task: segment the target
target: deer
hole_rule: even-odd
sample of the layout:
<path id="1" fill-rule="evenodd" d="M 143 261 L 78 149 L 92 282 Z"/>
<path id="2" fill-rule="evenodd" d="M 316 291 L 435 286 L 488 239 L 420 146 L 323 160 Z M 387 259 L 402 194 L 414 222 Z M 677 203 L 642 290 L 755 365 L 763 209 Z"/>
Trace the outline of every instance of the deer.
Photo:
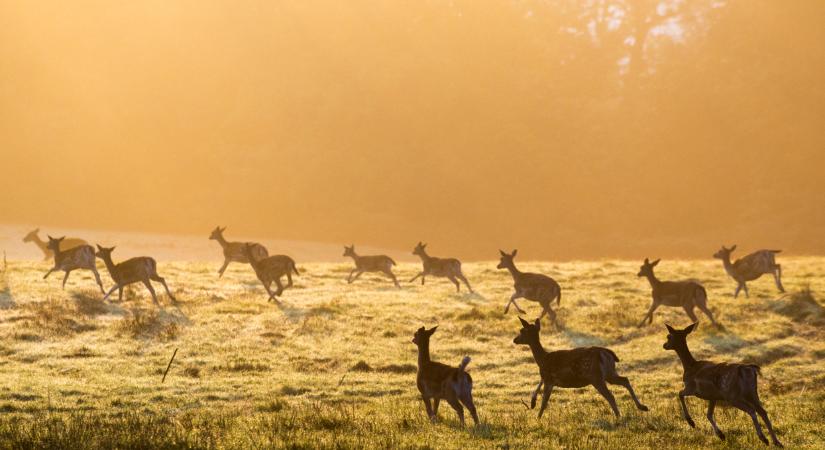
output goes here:
<path id="1" fill-rule="evenodd" d="M 543 310 L 538 320 L 542 319 L 546 313 L 549 315 L 553 323 L 556 324 L 556 314 L 551 307 L 551 303 L 555 300 L 560 306 L 561 293 L 561 289 L 558 283 L 553 279 L 545 275 L 536 273 L 522 272 L 516 267 L 514 259 L 517 254 L 517 249 L 515 249 L 509 254 L 500 249 L 500 262 L 497 266 L 497 269 L 507 269 L 513 277 L 515 291 L 511 296 L 504 310 L 504 314 L 508 313 L 510 305 L 514 305 L 517 310 L 520 314 L 526 314 L 515 301 L 517 298 L 524 298 L 528 300 L 537 302 L 542 306 Z"/>
<path id="2" fill-rule="evenodd" d="M 445 400 L 456 412 L 459 418 L 461 426 L 465 427 L 464 406 L 469 410 L 475 424 L 480 424 L 472 396 L 472 377 L 465 370 L 471 360 L 470 356 L 465 356 L 457 367 L 450 366 L 430 360 L 430 338 L 437 331 L 437 326 L 428 330 L 424 327 L 419 328 L 414 334 L 412 341 L 418 348 L 418 357 L 417 386 L 425 406 L 428 416 L 433 423 L 437 422 L 437 416 L 440 400 Z"/>
<path id="3" fill-rule="evenodd" d="M 255 272 L 257 277 L 262 283 L 269 295 L 268 301 L 273 301 L 280 303 L 277 297 L 281 296 L 285 288 L 293 287 L 292 272 L 296 275 L 300 274 L 297 269 L 294 261 L 291 257 L 284 255 L 278 255 L 268 256 L 262 259 L 253 258 L 255 246 L 251 243 L 246 243 L 243 248 L 245 254 L 249 263 Z M 285 275 L 288 281 L 286 286 L 282 285 L 280 278 Z M 274 280 L 278 289 L 274 292 L 269 288 Z"/>
<path id="4" fill-rule="evenodd" d="M 567 388 L 577 388 L 592 386 L 606 399 L 616 417 L 620 417 L 620 413 L 613 395 L 607 386 L 608 383 L 625 387 L 639 410 L 648 412 L 649 408 L 639 401 L 628 378 L 618 375 L 615 366 L 619 359 L 612 350 L 601 347 L 585 347 L 547 352 L 540 343 L 541 320 L 537 318 L 533 324 L 519 317 L 522 327 L 517 337 L 513 340 L 514 344 L 529 346 L 539 370 L 541 379 L 532 396 L 531 409 L 535 408 L 536 400 L 539 390 L 544 386 L 541 404 L 537 418 L 542 417 L 554 387 Z"/>
<path id="5" fill-rule="evenodd" d="M 437 277 L 445 277 L 455 284 L 458 293 L 460 291 L 460 285 L 458 280 L 463 281 L 470 293 L 474 292 L 465 276 L 463 274 L 461 268 L 461 263 L 458 259 L 452 258 L 442 258 L 432 257 L 427 254 L 426 249 L 427 244 L 419 242 L 413 251 L 412 254 L 420 257 L 423 266 L 423 270 L 408 282 L 413 282 L 420 277 L 422 286 L 425 284 L 425 276 L 430 275 Z"/>
<path id="6" fill-rule="evenodd" d="M 150 281 L 160 282 L 171 300 L 177 302 L 175 297 L 170 290 L 163 277 L 159 276 L 157 270 L 157 264 L 154 258 L 144 256 L 131 258 L 114 265 L 111 254 L 117 247 L 103 247 L 97 244 L 98 251 L 94 254 L 104 262 L 111 277 L 115 284 L 105 295 L 103 299 L 105 301 L 117 288 L 118 292 L 118 301 L 122 301 L 123 290 L 125 286 L 133 283 L 142 282 L 150 293 L 155 304 L 159 305 L 156 293 Z"/>
<path id="7" fill-rule="evenodd" d="M 227 228 L 217 226 L 211 233 L 209 239 L 215 240 L 221 245 L 225 259 L 223 265 L 218 271 L 220 279 L 230 262 L 248 263 L 250 261 L 244 250 L 245 242 L 229 242 L 224 238 L 223 233 Z M 260 244 L 252 242 L 248 242 L 253 246 L 252 254 L 254 259 L 259 260 L 269 256 L 266 248 Z"/>
<path id="8" fill-rule="evenodd" d="M 356 267 L 352 270 L 347 278 L 347 283 L 351 284 L 365 272 L 381 272 L 390 277 L 397 288 L 401 287 L 392 271 L 392 267 L 396 265 L 395 261 L 387 255 L 375 255 L 361 256 L 356 254 L 354 244 L 350 246 L 344 246 L 344 257 L 350 257 L 354 260 Z"/>
<path id="9" fill-rule="evenodd" d="M 36 228 L 24 236 L 22 240 L 24 242 L 32 242 L 43 252 L 44 256 L 43 261 L 53 258 L 53 251 L 48 248 L 48 244 L 40 238 L 38 234 L 41 229 Z M 76 238 L 65 238 L 60 244 L 60 249 L 64 251 L 83 245 L 89 245 L 86 241 Z"/>
<path id="10" fill-rule="evenodd" d="M 96 281 L 102 293 L 106 294 L 95 264 L 95 257 L 94 248 L 89 245 L 82 245 L 65 250 L 61 249 L 65 237 L 55 238 L 48 236 L 47 248 L 51 251 L 54 257 L 54 265 L 43 277 L 44 281 L 54 271 L 61 270 L 65 272 L 61 288 L 65 289 L 65 284 L 72 270 L 85 269 L 93 272 Z"/>
<path id="11" fill-rule="evenodd" d="M 699 283 L 693 280 L 677 281 L 661 281 L 654 275 L 654 267 L 658 265 L 661 259 L 651 262 L 646 257 L 637 276 L 647 278 L 652 288 L 652 303 L 648 311 L 637 327 L 643 326 L 647 320 L 652 325 L 654 311 L 661 305 L 672 307 L 682 307 L 690 319 L 694 322 L 698 320 L 693 311 L 696 306 L 710 319 L 713 324 L 717 325 L 712 313 L 707 306 L 707 294 L 705 288 Z"/>
<path id="12" fill-rule="evenodd" d="M 759 278 L 764 274 L 772 274 L 779 292 L 784 293 L 785 291 L 781 281 L 782 270 L 780 265 L 775 262 L 775 255 L 781 252 L 781 250 L 760 250 L 747 255 L 731 263 L 731 253 L 738 247 L 734 244 L 731 248 L 727 248 L 723 245 L 720 250 L 713 255 L 714 258 L 722 260 L 725 271 L 738 283 L 734 293 L 734 298 L 738 297 L 740 290 L 744 290 L 746 298 L 750 298 L 746 282 L 755 280 Z"/>
<path id="13" fill-rule="evenodd" d="M 684 416 L 690 427 L 695 428 L 695 424 L 687 408 L 685 397 L 694 396 L 708 401 L 707 417 L 718 439 L 725 440 L 725 435 L 716 424 L 714 417 L 714 410 L 717 402 L 724 402 L 747 413 L 751 418 L 759 438 L 765 445 L 769 444 L 762 431 L 757 416 L 759 415 L 767 427 L 774 445 L 783 447 L 776 436 L 771 422 L 759 399 L 757 381 L 761 371 L 760 367 L 754 364 L 720 363 L 694 359 L 687 345 L 687 336 L 695 330 L 698 324 L 694 323 L 681 330 L 675 329 L 667 324 L 668 336 L 663 346 L 664 350 L 674 350 L 682 363 L 684 388 L 679 393 L 679 399 Z"/>

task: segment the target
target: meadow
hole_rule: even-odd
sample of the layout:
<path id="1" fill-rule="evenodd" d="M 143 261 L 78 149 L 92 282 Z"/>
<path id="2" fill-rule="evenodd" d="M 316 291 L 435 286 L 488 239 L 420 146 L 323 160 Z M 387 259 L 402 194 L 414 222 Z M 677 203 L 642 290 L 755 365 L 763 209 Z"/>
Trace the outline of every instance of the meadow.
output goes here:
<path id="1" fill-rule="evenodd" d="M 103 301 L 90 273 L 74 272 L 64 291 L 60 289 L 60 275 L 41 280 L 52 263 L 12 260 L 0 275 L 0 448 L 531 448 L 761 448 L 748 415 L 731 408 L 717 408 L 717 422 L 729 439 L 719 442 L 705 417 L 706 401 L 687 399 L 698 428 L 691 429 L 681 416 L 677 395 L 682 386 L 682 368 L 675 353 L 664 350 L 665 322 L 682 327 L 689 323 L 682 309 L 660 307 L 651 326 L 636 328 L 651 302 L 648 280 L 636 277 L 640 262 L 614 260 L 569 263 L 521 262 L 519 268 L 551 275 L 563 286 L 558 329 L 543 321 L 542 342 L 547 350 L 593 345 L 610 347 L 619 356 L 618 373 L 628 377 L 649 412 L 636 411 L 624 388 L 611 386 L 623 416 L 615 419 L 604 399 L 591 388 L 555 390 L 542 420 L 525 405 L 540 376 L 529 350 L 512 342 L 520 327 L 515 310 L 502 314 L 513 287 L 509 273 L 495 269 L 496 261 L 464 263 L 464 271 L 478 294 L 457 293 L 449 281 L 429 277 L 426 285 L 403 283 L 419 271 L 420 264 L 403 263 L 395 269 L 404 287 L 396 290 L 386 278 L 367 274 L 353 284 L 345 284 L 351 262 L 300 264 L 295 288 L 285 291 L 281 305 L 270 303 L 249 265 L 232 264 L 220 280 L 215 262 L 159 262 L 159 269 L 180 301 L 175 305 L 163 294 L 158 308 L 140 284 L 126 290 L 123 301 Z M 719 261 L 663 261 L 656 269 L 660 280 L 694 278 L 704 282 L 719 328 L 703 320 L 688 341 L 696 358 L 761 364 L 760 395 L 782 442 L 789 448 L 825 448 L 825 306 L 818 294 L 825 291 L 825 258 L 780 256 L 787 294 L 778 294 L 769 276 L 749 284 L 751 297 L 733 299 L 734 282 L 725 274 Z M 439 325 L 430 348 L 434 359 L 454 366 L 468 354 L 481 425 L 461 428 L 453 411 L 442 405 L 439 424 L 430 424 L 415 385 L 416 347 L 410 342 L 415 329 Z M 538 304 L 521 299 L 518 303 L 532 320 L 540 313 Z M 113 285 L 103 265 L 98 263 L 106 287 Z M 163 383 L 164 372 L 175 348 L 178 353 Z"/>

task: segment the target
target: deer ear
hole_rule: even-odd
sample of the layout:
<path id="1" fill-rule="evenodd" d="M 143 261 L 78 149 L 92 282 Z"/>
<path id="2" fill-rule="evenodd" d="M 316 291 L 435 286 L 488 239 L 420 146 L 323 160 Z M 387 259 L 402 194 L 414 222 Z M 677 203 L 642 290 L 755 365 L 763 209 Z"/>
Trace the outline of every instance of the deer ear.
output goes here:
<path id="1" fill-rule="evenodd" d="M 37 233 L 41 230 L 38 228 L 37 228 L 32 232 Z"/>
<path id="2" fill-rule="evenodd" d="M 698 325 L 698 322 L 695 322 L 687 327 L 684 331 L 688 334 L 694 331 Z"/>
<path id="3" fill-rule="evenodd" d="M 503 250 L 499 249 L 500 254 L 501 256 L 505 256 L 506 254 Z"/>
<path id="4" fill-rule="evenodd" d="M 730 249 L 730 251 L 734 251 L 736 249 L 737 245 L 735 243 Z"/>
<path id="5" fill-rule="evenodd" d="M 519 250 L 515 249 L 514 249 L 511 255 L 513 257 L 515 257 L 517 255 L 517 251 Z"/>
<path id="6" fill-rule="evenodd" d="M 524 328 L 526 328 L 531 324 L 525 320 L 521 317 L 518 317 L 523 327 Z"/>
<path id="7" fill-rule="evenodd" d="M 432 328 L 433 329 L 428 330 L 428 334 L 431 335 L 435 333 L 438 327 L 439 326 L 436 326 Z"/>
<path id="8" fill-rule="evenodd" d="M 677 331 L 668 324 L 665 324 L 665 325 L 667 329 L 670 334 L 675 334 L 676 332 Z"/>
<path id="9" fill-rule="evenodd" d="M 651 266 L 655 266 L 659 264 L 658 263 L 662 260 L 661 259 L 657 259 L 657 260 L 652 262 L 651 265 Z"/>
<path id="10" fill-rule="evenodd" d="M 644 263 L 646 265 L 650 264 L 649 263 L 649 259 L 647 258 L 645 258 Z"/>
<path id="11" fill-rule="evenodd" d="M 535 326 L 537 330 L 540 330 L 541 326 L 541 319 L 539 318 L 537 318 L 534 323 L 534 327 Z"/>
<path id="12" fill-rule="evenodd" d="M 102 251 L 103 249 L 103 247 L 101 245 L 97 244 L 96 245 L 99 251 Z"/>

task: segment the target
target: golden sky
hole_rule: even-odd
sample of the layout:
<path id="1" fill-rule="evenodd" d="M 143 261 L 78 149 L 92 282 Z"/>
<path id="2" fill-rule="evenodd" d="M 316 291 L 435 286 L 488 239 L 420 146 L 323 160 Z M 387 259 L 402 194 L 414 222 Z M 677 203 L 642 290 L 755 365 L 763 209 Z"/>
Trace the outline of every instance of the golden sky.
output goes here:
<path id="1" fill-rule="evenodd" d="M 120 230 L 206 234 L 219 223 L 241 234 L 272 238 L 366 244 L 408 251 L 419 240 L 429 241 L 432 254 L 492 259 L 500 248 L 518 248 L 525 259 L 666 256 L 709 256 L 723 243 L 746 249 L 776 247 L 803 254 L 825 252 L 825 1 L 778 2 L 766 0 L 626 1 L 523 0 L 405 1 L 46 1 L 0 1 L 0 222 Z"/>

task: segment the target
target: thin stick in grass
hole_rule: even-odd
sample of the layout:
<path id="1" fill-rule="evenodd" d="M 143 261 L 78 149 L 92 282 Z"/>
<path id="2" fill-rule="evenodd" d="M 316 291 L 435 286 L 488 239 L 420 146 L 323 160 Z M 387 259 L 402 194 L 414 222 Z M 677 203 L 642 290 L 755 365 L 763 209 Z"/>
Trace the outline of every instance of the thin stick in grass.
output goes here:
<path id="1" fill-rule="evenodd" d="M 178 350 L 178 348 L 177 347 L 174 351 L 172 356 L 169 362 L 162 378 L 162 383 L 164 383 L 167 375 Z"/>

